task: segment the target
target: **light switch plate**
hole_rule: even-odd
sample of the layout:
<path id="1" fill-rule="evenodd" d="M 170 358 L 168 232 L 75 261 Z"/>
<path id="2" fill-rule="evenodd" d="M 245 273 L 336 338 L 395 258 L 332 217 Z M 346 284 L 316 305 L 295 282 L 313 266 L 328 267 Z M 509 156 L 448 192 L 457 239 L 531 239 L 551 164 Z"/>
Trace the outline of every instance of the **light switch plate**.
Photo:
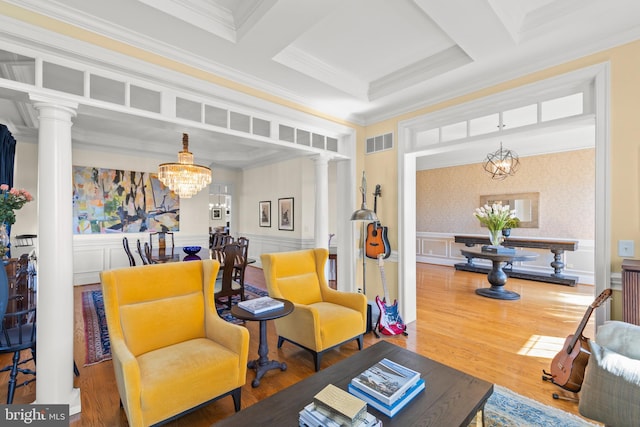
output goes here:
<path id="1" fill-rule="evenodd" d="M 634 245 L 634 241 L 632 240 L 619 240 L 618 243 L 618 256 L 623 257 L 633 257 L 635 252 Z"/>

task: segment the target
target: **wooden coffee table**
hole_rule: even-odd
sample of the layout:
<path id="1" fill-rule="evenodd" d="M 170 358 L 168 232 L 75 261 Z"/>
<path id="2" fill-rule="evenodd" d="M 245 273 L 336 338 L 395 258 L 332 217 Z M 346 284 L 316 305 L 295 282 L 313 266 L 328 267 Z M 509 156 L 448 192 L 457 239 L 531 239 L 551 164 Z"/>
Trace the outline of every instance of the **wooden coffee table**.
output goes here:
<path id="1" fill-rule="evenodd" d="M 313 400 L 313 396 L 330 383 L 346 391 L 351 379 L 385 357 L 421 373 L 427 388 L 417 396 L 404 408 L 391 419 L 368 405 L 368 411 L 383 421 L 383 426 L 467 426 L 479 411 L 483 410 L 485 403 L 493 391 L 493 384 L 489 383 L 387 342 L 381 341 L 340 362 L 333 365 L 215 424 L 215 426 L 298 426 L 299 411 Z"/>

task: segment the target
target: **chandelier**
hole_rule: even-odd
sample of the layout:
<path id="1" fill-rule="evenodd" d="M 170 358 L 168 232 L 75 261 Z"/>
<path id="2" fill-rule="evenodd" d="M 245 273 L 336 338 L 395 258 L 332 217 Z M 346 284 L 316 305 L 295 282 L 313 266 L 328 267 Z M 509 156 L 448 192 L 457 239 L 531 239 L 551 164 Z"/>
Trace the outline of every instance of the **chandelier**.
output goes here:
<path id="1" fill-rule="evenodd" d="M 189 198 L 194 195 L 207 185 L 211 183 L 211 169 L 204 166 L 193 164 L 193 154 L 188 151 L 188 134 L 183 133 L 183 150 L 178 153 L 178 163 L 164 163 L 159 165 L 159 171 L 158 176 L 159 180 L 182 198 Z"/>
<path id="2" fill-rule="evenodd" d="M 518 156 L 514 151 L 507 149 L 503 149 L 502 142 L 500 144 L 500 149 L 495 152 L 488 154 L 483 165 L 485 171 L 489 173 L 493 179 L 502 180 L 511 175 L 514 175 L 518 168 L 519 164 L 519 160 Z"/>

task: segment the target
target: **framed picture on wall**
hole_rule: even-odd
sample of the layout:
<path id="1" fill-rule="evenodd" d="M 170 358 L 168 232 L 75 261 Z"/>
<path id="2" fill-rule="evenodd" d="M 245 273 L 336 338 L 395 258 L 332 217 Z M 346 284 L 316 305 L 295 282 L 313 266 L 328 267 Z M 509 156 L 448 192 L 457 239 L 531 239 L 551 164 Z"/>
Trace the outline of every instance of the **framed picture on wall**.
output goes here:
<path id="1" fill-rule="evenodd" d="M 214 220 L 218 220 L 222 219 L 222 209 L 220 208 L 212 208 L 211 211 L 211 219 Z"/>
<path id="2" fill-rule="evenodd" d="M 278 199 L 278 226 L 279 230 L 294 231 L 294 198 L 290 197 L 291 198 L 282 198 Z"/>
<path id="3" fill-rule="evenodd" d="M 259 201 L 259 227 L 271 227 L 271 201 Z"/>

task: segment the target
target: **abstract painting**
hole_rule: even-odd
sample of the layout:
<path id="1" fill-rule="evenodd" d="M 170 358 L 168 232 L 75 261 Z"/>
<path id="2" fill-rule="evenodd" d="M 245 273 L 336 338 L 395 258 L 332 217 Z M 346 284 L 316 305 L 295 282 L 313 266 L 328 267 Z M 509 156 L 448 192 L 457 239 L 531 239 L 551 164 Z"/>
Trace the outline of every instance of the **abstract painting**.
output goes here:
<path id="1" fill-rule="evenodd" d="M 73 220 L 74 234 L 126 233 L 164 231 L 179 231 L 179 197 L 160 182 L 155 173 L 119 170 L 79 166 L 73 166 Z"/>

